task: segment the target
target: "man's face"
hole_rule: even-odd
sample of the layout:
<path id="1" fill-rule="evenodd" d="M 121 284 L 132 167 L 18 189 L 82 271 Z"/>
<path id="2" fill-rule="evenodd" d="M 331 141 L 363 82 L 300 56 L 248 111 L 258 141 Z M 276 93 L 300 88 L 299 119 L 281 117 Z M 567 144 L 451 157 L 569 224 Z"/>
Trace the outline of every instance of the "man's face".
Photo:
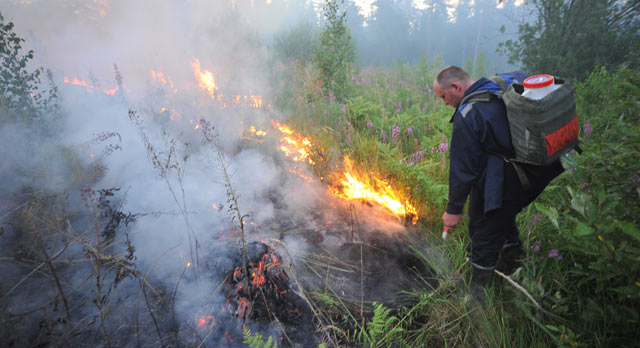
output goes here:
<path id="1" fill-rule="evenodd" d="M 465 90 L 460 82 L 455 81 L 451 82 L 444 86 L 442 86 L 436 81 L 434 81 L 434 91 L 438 97 L 440 97 L 446 105 L 453 106 L 451 107 L 457 108 L 464 95 Z"/>

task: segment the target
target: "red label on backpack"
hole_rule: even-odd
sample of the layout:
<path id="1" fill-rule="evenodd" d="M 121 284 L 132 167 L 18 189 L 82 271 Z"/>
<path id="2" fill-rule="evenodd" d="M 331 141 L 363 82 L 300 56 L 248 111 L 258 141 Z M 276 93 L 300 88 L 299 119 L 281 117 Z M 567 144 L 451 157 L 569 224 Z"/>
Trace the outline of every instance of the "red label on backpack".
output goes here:
<path id="1" fill-rule="evenodd" d="M 545 137 L 547 153 L 547 156 L 550 157 L 558 151 L 562 149 L 573 141 L 578 137 L 579 128 L 577 114 L 573 119 L 562 127 L 550 134 Z"/>

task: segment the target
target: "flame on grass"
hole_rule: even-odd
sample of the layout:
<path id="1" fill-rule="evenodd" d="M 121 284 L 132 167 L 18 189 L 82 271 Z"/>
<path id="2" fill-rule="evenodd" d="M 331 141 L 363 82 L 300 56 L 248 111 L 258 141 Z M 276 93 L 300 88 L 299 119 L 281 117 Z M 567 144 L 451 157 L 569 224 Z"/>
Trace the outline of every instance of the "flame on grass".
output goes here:
<path id="1" fill-rule="evenodd" d="M 90 84 L 83 80 L 81 80 L 76 77 L 72 79 L 68 78 L 69 77 L 64 77 L 63 80 L 64 83 L 73 85 L 78 86 L 84 87 L 88 93 L 92 93 L 96 90 L 98 90 L 95 85 Z M 121 87 L 117 86 L 115 88 L 109 89 L 99 90 L 102 92 L 108 95 L 114 96 L 119 90 L 120 88 Z"/>
<path id="2" fill-rule="evenodd" d="M 417 211 L 408 201 L 401 199 L 399 194 L 393 189 L 389 183 L 377 177 L 373 174 L 361 175 L 354 169 L 351 161 L 348 157 L 344 157 L 344 172 L 337 174 L 331 175 L 334 182 L 330 190 L 335 195 L 341 198 L 349 200 L 364 200 L 378 203 L 395 214 L 401 216 L 412 216 L 412 223 L 416 224 L 418 220 Z M 285 124 L 272 120 L 272 125 L 281 132 L 282 136 L 280 149 L 284 152 L 286 156 L 291 158 L 295 161 L 304 161 L 312 165 L 316 163 L 310 158 L 312 144 L 310 138 L 302 136 Z M 311 179 L 294 170 L 289 171 L 307 180 Z"/>
<path id="3" fill-rule="evenodd" d="M 151 68 L 150 73 L 152 80 L 157 81 L 158 81 L 163 85 L 168 86 L 173 94 L 177 94 L 179 90 L 175 88 L 174 85 L 173 81 L 171 77 L 163 73 L 163 72 L 152 69 Z"/>
<path id="4" fill-rule="evenodd" d="M 404 216 L 412 216 L 412 223 L 416 224 L 418 219 L 416 209 L 405 200 L 403 201 L 389 183 L 370 174 L 365 176 L 360 176 L 353 169 L 351 160 L 345 156 L 344 161 L 345 170 L 342 174 L 342 178 L 339 178 L 332 188 L 332 193 L 342 198 L 350 200 L 363 200 L 376 202 L 397 215 Z"/>
<path id="5" fill-rule="evenodd" d="M 251 135 L 259 137 L 263 137 L 267 135 L 266 131 L 261 130 L 257 130 L 255 126 L 250 126 L 249 131 L 249 132 Z"/>
<path id="6" fill-rule="evenodd" d="M 215 92 L 219 89 L 216 83 L 214 74 L 207 70 L 201 70 L 200 63 L 199 59 L 195 59 L 192 63 L 192 68 L 193 66 L 195 76 L 198 81 L 199 85 L 202 89 L 206 90 L 208 94 L 211 98 L 215 100 Z"/>
<path id="7" fill-rule="evenodd" d="M 311 148 L 311 142 L 309 138 L 301 136 L 285 124 L 281 124 L 275 120 L 271 120 L 273 127 L 280 131 L 282 135 L 280 149 L 284 152 L 286 156 L 291 158 L 295 161 L 300 162 L 306 162 L 312 166 L 316 163 L 310 158 Z"/>

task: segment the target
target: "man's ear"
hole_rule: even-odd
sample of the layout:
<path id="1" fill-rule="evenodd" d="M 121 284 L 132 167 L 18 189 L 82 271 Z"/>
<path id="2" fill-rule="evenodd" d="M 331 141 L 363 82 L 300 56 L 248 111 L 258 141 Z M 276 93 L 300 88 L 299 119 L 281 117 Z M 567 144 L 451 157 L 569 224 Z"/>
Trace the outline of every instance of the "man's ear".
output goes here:
<path id="1" fill-rule="evenodd" d="M 450 83 L 450 89 L 454 91 L 458 91 L 461 90 L 462 87 L 460 83 L 456 81 Z"/>

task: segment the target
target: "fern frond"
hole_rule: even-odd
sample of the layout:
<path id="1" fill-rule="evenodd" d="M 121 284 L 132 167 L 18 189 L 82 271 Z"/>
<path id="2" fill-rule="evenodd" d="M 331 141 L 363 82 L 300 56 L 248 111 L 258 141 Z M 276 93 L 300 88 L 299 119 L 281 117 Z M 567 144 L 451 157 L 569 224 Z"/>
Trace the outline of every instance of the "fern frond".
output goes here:
<path id="1" fill-rule="evenodd" d="M 244 324 L 242 329 L 243 333 L 243 343 L 247 344 L 251 348 L 278 348 L 277 340 L 274 340 L 272 336 L 268 336 L 266 343 L 263 339 L 263 336 L 259 333 L 252 334 L 251 330 Z"/>

